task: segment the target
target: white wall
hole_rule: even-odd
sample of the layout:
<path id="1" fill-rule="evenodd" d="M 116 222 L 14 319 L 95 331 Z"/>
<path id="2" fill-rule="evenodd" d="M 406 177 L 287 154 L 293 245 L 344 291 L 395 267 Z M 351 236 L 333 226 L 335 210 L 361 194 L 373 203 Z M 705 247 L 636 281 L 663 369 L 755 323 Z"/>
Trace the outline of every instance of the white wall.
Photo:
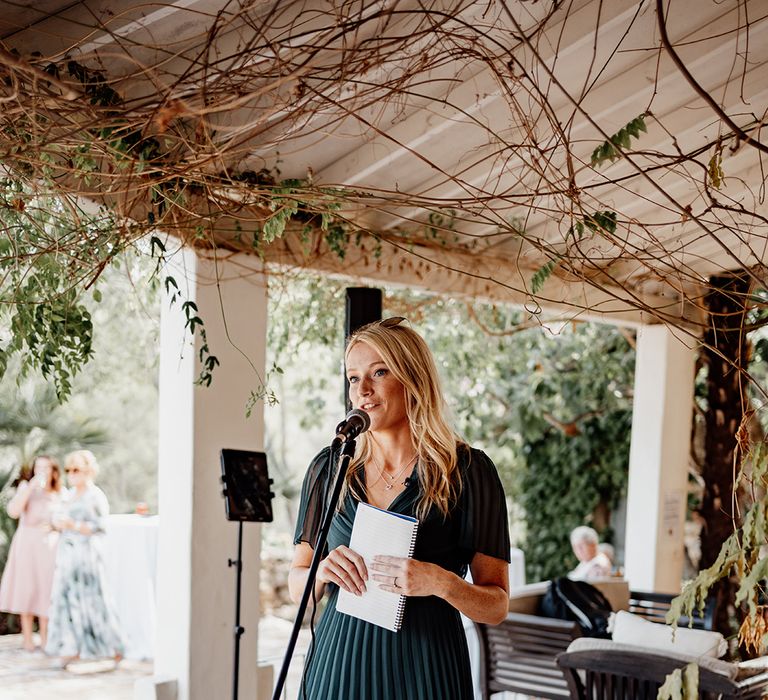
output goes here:
<path id="1" fill-rule="evenodd" d="M 164 301 L 161 322 L 159 471 L 158 621 L 155 676 L 177 678 L 179 700 L 210 700 L 231 696 L 235 602 L 235 570 L 227 566 L 228 559 L 237 557 L 237 523 L 227 522 L 221 493 L 219 451 L 222 447 L 263 450 L 263 412 L 259 404 L 247 420 L 245 406 L 250 391 L 258 386 L 265 362 L 267 300 L 265 278 L 256 267 L 258 260 L 253 256 L 229 256 L 226 261 L 198 258 L 193 251 L 183 250 L 175 255 L 169 271 L 180 285 L 182 299 L 171 307 Z M 240 698 L 256 698 L 260 525 L 246 522 L 244 529 L 241 624 L 247 629 L 240 646 Z M 203 320 L 210 352 L 222 363 L 214 371 L 211 387 L 195 386 L 200 367 L 196 356 L 201 344 L 198 338 L 194 346 L 184 328 L 186 318 L 180 301 L 194 301 Z"/>

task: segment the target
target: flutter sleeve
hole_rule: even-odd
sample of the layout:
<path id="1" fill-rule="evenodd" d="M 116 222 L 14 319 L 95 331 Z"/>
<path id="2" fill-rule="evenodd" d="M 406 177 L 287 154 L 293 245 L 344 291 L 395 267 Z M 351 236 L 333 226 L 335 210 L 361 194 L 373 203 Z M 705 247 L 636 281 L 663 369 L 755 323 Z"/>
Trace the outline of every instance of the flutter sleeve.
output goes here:
<path id="1" fill-rule="evenodd" d="M 325 448 L 312 460 L 305 476 L 302 488 L 294 539 L 294 544 L 305 542 L 314 547 L 321 524 L 328 486 L 330 473 L 330 466 L 329 462 L 330 448 Z"/>
<path id="2" fill-rule="evenodd" d="M 9 501 L 6 509 L 9 516 L 15 519 L 19 518 L 24 510 L 29 499 L 31 487 L 29 482 L 25 480 L 19 483 L 16 493 Z"/>
<path id="3" fill-rule="evenodd" d="M 467 466 L 463 476 L 463 484 L 461 498 L 461 546 L 471 553 L 480 553 L 510 562 L 510 538 L 505 493 L 495 465 L 484 452 L 470 448 Z"/>
<path id="4" fill-rule="evenodd" d="M 100 534 L 106 532 L 106 524 L 109 513 L 109 505 L 108 500 L 104 492 L 98 487 L 94 487 L 92 493 L 91 508 L 86 520 L 92 528 L 93 534 Z"/>

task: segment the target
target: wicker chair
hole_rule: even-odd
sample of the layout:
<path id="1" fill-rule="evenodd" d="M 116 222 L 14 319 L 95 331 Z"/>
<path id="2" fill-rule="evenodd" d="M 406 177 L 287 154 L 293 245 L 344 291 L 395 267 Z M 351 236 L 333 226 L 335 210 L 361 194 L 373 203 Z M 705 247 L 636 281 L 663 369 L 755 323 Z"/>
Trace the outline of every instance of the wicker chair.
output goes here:
<path id="1" fill-rule="evenodd" d="M 688 663 L 693 659 L 670 653 L 660 654 L 647 650 L 614 643 L 606 640 L 582 640 L 573 646 L 578 648 L 560 654 L 557 658 L 557 664 L 563 670 L 569 687 L 571 700 L 656 700 L 659 688 L 669 674 Z M 746 677 L 740 677 L 738 666 L 714 659 L 699 659 L 699 697 L 703 700 L 758 699 L 768 691 L 768 672 L 762 671 Z"/>

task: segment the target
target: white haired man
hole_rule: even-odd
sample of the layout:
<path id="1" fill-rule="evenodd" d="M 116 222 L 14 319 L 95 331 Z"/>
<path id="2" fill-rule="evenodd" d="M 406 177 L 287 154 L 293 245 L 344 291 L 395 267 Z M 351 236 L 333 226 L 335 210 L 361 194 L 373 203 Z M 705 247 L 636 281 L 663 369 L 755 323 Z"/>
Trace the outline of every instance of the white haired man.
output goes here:
<path id="1" fill-rule="evenodd" d="M 578 566 L 567 575 L 571 580 L 590 581 L 611 576 L 611 560 L 604 553 L 599 551 L 599 539 L 597 533 L 593 528 L 586 526 L 579 526 L 572 531 L 570 537 L 571 546 L 579 562 Z"/>

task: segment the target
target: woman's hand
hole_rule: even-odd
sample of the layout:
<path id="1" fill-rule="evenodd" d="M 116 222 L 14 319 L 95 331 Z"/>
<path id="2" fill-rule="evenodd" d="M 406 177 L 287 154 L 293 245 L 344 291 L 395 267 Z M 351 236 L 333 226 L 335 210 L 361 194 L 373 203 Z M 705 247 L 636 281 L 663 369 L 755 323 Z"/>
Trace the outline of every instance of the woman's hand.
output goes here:
<path id="1" fill-rule="evenodd" d="M 408 558 L 379 555 L 375 557 L 371 565 L 372 579 L 380 584 L 382 590 L 409 596 L 421 596 L 440 595 L 446 571 L 437 565 Z"/>
<path id="2" fill-rule="evenodd" d="M 69 517 L 65 517 L 58 521 L 57 525 L 57 529 L 64 531 L 65 530 L 75 530 L 75 521 Z"/>
<path id="3" fill-rule="evenodd" d="M 317 579 L 324 583 L 336 583 L 340 588 L 356 595 L 361 595 L 366 591 L 365 582 L 368 578 L 368 573 L 363 558 L 357 553 L 345 546 L 341 545 L 329 553 L 320 563 L 317 573 Z"/>

